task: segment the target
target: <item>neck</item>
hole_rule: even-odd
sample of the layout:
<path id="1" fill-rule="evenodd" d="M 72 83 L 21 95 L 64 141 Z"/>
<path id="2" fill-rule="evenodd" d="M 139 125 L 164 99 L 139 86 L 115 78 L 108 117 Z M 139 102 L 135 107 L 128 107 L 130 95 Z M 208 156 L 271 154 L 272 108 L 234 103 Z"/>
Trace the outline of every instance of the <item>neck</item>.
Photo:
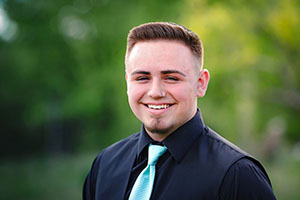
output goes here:
<path id="1" fill-rule="evenodd" d="M 161 142 L 174 132 L 179 128 L 185 124 L 193 118 L 197 112 L 197 108 L 196 108 L 192 115 L 185 121 L 179 126 L 172 126 L 167 129 L 160 130 L 150 129 L 148 128 L 150 127 L 144 127 L 147 133 L 152 139 L 156 141 Z"/>
<path id="2" fill-rule="evenodd" d="M 173 131 L 168 133 L 165 133 L 161 134 L 163 133 L 152 132 L 146 129 L 145 129 L 147 133 L 152 139 L 156 141 L 161 142 L 165 139 L 171 134 L 172 134 Z"/>

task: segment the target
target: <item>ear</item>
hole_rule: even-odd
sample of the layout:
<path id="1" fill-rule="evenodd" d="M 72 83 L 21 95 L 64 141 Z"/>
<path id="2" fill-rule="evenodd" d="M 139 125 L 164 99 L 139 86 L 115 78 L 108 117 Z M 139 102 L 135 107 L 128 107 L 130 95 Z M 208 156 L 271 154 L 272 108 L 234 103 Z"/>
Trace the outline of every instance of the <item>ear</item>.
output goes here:
<path id="1" fill-rule="evenodd" d="M 200 72 L 200 74 L 198 78 L 197 95 L 197 97 L 201 97 L 200 98 L 204 96 L 206 92 L 208 85 L 210 77 L 209 73 L 207 69 L 202 69 Z"/>

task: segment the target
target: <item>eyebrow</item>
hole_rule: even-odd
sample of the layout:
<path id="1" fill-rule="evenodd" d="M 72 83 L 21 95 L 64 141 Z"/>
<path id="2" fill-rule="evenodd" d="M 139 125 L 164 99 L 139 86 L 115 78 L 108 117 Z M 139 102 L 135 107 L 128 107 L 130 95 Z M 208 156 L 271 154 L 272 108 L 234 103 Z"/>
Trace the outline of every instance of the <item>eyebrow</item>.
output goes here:
<path id="1" fill-rule="evenodd" d="M 142 74 L 146 75 L 150 75 L 150 72 L 145 71 L 141 70 L 138 70 L 133 72 L 132 71 L 131 75 Z"/>
<path id="2" fill-rule="evenodd" d="M 176 73 L 181 75 L 185 77 L 187 76 L 182 72 L 177 70 L 165 70 L 161 72 L 162 75 L 163 73 L 163 75 Z M 150 75 L 150 72 L 141 70 L 139 70 L 132 72 L 131 75 L 142 74 L 146 75 Z"/>
<path id="3" fill-rule="evenodd" d="M 165 74 L 171 74 L 176 73 L 181 75 L 185 77 L 187 76 L 182 72 L 177 70 L 165 70 L 160 73 Z"/>

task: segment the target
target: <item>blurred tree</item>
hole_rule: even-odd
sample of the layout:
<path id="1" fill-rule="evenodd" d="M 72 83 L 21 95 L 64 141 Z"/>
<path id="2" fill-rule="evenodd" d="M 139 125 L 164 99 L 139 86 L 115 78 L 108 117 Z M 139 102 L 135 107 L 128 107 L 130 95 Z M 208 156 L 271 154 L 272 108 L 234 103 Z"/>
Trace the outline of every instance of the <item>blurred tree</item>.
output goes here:
<path id="1" fill-rule="evenodd" d="M 35 0 L 25 1 L 14 0 L 2 2 L 2 6 L 9 18 L 16 26 L 15 36 L 10 39 L 0 38 L 0 59 L 1 63 L 0 76 L 0 113 L 2 125 L 1 130 L 2 137 L 0 148 L 0 155 L 11 155 L 30 154 L 44 152 L 55 153 L 63 151 L 72 151 L 94 149 L 99 149 L 139 129 L 140 125 L 131 113 L 127 103 L 124 75 L 124 58 L 127 32 L 132 27 L 143 22 L 172 19 L 176 21 L 179 6 L 178 1 L 169 0 L 161 2 L 157 0 L 146 2 L 131 0 L 123 1 L 71 0 L 47 0 L 43 1 Z"/>
<path id="2" fill-rule="evenodd" d="M 199 34 L 205 48 L 205 65 L 211 73 L 211 80 L 206 97 L 198 101 L 206 123 L 226 137 L 244 147 L 251 144 L 252 139 L 259 139 L 261 145 L 256 141 L 247 150 L 253 151 L 262 150 L 265 156 L 271 159 L 275 157 L 272 168 L 268 168 L 279 199 L 299 199 L 298 189 L 299 185 L 299 123 L 300 97 L 299 90 L 300 2 L 295 0 L 240 1 L 236 0 L 153 0 L 149 1 L 125 0 L 0 0 L 0 113 L 1 127 L 0 154 L 1 158 L 0 169 L 0 199 L 51 199 L 59 197 L 63 199 L 79 199 L 83 180 L 94 156 L 89 154 L 69 156 L 62 156 L 62 152 L 82 152 L 100 149 L 140 129 L 140 123 L 131 112 L 127 102 L 126 87 L 124 76 L 124 59 L 127 33 L 133 26 L 152 21 L 171 21 L 183 24 Z M 285 141 L 296 143 L 294 153 L 288 150 L 278 152 L 278 147 Z M 60 155 L 51 158 L 39 157 L 22 161 L 21 156 L 45 153 Z M 10 162 L 2 157 L 14 156 L 17 160 Z M 294 154 L 298 156 L 298 160 L 292 158 Z"/>
<path id="3" fill-rule="evenodd" d="M 299 129 L 300 93 L 299 89 L 300 43 L 300 6 L 299 1 L 292 0 L 282 1 L 273 0 L 244 2 L 238 1 L 204 1 L 186 0 L 187 4 L 186 11 L 190 12 L 181 19 L 187 26 L 196 31 L 204 42 L 206 57 L 205 64 L 210 71 L 212 77 L 207 97 L 199 102 L 208 123 L 233 140 L 238 140 L 246 145 L 253 136 L 260 138 L 266 129 L 266 124 L 275 117 L 281 118 L 287 125 L 284 132 L 290 142 L 294 143 L 300 140 Z"/>
<path id="4" fill-rule="evenodd" d="M 300 41 L 299 26 L 299 4 L 296 0 L 281 1 L 271 0 L 262 2 L 258 1 L 245 2 L 235 1 L 198 1 L 194 0 L 176 1 L 153 1 L 145 2 L 134 0 L 123 1 L 119 0 L 110 1 L 82 0 L 66 1 L 35 0 L 27 1 L 13 0 L 2 3 L 10 19 L 15 25 L 15 36 L 8 40 L 0 40 L 0 58 L 1 62 L 0 77 L 0 105 L 2 126 L 1 155 L 39 152 L 43 149 L 50 153 L 64 151 L 101 148 L 139 129 L 140 124 L 131 113 L 127 104 L 126 89 L 124 77 L 124 58 L 127 33 L 131 27 L 149 21 L 171 21 L 180 22 L 198 33 L 204 43 L 206 54 L 205 64 L 211 73 L 212 77 L 207 97 L 199 100 L 206 122 L 233 140 L 248 141 L 249 135 L 255 133 L 258 138 L 266 129 L 265 124 L 277 115 L 286 122 L 286 133 L 289 141 L 299 141 L 298 127 L 299 115 L 299 45 Z"/>

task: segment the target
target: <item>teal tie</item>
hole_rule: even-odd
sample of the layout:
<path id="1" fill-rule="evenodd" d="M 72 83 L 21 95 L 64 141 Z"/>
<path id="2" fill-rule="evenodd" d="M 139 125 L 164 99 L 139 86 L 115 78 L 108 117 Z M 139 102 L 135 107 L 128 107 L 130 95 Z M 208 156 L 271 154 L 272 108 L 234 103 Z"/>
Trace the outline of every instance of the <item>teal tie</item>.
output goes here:
<path id="1" fill-rule="evenodd" d="M 151 195 L 155 176 L 155 165 L 158 159 L 167 149 L 165 146 L 155 145 L 150 144 L 149 146 L 148 153 L 148 164 L 146 168 L 142 171 L 136 180 L 133 187 L 129 197 L 129 200 L 149 200 Z"/>

